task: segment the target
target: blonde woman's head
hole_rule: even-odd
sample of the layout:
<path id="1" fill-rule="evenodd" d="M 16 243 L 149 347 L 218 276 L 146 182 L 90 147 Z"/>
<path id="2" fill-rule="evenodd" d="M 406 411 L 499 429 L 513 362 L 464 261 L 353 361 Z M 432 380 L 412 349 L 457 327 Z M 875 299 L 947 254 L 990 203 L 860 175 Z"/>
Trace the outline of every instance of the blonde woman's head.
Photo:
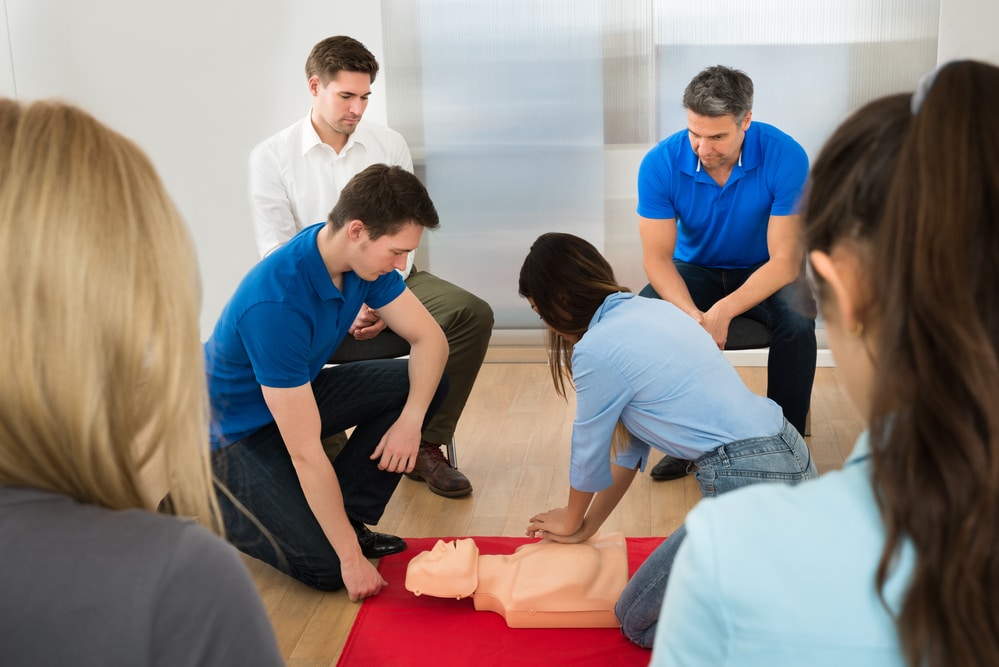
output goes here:
<path id="1" fill-rule="evenodd" d="M 77 108 L 60 102 L 19 103 L 0 99 L 0 312 L 5 320 L 0 332 L 3 370 L 0 376 L 0 485 L 33 487 L 66 494 L 78 500 L 114 509 L 153 508 L 168 488 L 177 513 L 200 516 L 208 526 L 218 529 L 218 518 L 207 457 L 207 404 L 198 319 L 200 291 L 195 252 L 187 230 L 148 158 L 136 145 Z"/>

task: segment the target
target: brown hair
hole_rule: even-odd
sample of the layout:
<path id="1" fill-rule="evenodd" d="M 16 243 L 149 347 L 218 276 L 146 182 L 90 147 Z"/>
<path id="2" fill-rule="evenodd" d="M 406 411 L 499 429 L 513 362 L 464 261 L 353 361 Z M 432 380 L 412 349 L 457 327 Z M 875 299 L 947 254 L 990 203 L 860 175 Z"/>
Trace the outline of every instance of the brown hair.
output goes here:
<path id="1" fill-rule="evenodd" d="M 322 85 L 327 85 L 341 70 L 350 72 L 365 73 L 369 74 L 373 83 L 380 68 L 374 56 L 362 43 L 348 36 L 333 36 L 325 39 L 316 44 L 311 51 L 306 61 L 305 70 L 308 80 L 313 76 L 318 77 Z"/>
<path id="2" fill-rule="evenodd" d="M 376 163 L 366 168 L 351 179 L 341 192 L 338 200 L 326 221 L 335 230 L 355 219 L 363 221 L 370 239 L 375 240 L 385 235 L 393 235 L 408 223 L 418 224 L 428 229 L 439 228 L 439 216 L 426 189 L 415 175 L 400 167 Z"/>
<path id="3" fill-rule="evenodd" d="M 567 233 L 548 233 L 540 235 L 532 246 L 521 268 L 519 280 L 519 295 L 532 299 L 542 320 L 559 332 L 572 335 L 581 335 L 585 333 L 596 311 L 610 294 L 631 291 L 617 283 L 611 266 L 594 246 L 582 238 Z M 554 333 L 548 332 L 548 360 L 556 391 L 565 397 L 565 380 L 571 381 L 571 365 L 572 345 Z"/>
<path id="4" fill-rule="evenodd" d="M 999 322 L 999 123 L 999 67 L 967 60 L 942 67 L 918 111 L 904 145 L 875 246 L 873 290 L 883 315 L 879 343 L 881 354 L 873 392 L 871 442 L 876 495 L 888 536 L 877 574 L 879 590 L 884 587 L 904 541 L 911 541 L 916 553 L 915 567 L 897 621 L 900 640 L 909 665 L 999 665 Z"/>

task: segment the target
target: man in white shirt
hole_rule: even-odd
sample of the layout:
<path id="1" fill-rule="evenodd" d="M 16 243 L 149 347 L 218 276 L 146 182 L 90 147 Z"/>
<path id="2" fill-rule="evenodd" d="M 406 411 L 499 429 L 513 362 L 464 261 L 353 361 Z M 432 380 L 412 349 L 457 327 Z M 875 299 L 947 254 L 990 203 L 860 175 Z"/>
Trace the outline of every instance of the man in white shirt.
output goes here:
<path id="1" fill-rule="evenodd" d="M 304 227 L 325 220 L 349 179 L 371 164 L 384 163 L 413 171 L 412 157 L 403 136 L 391 129 L 362 119 L 379 65 L 373 55 L 358 41 L 346 36 L 333 36 L 316 44 L 306 62 L 307 85 L 313 102 L 308 116 L 256 146 L 249 158 L 250 205 L 258 249 L 262 257 L 290 239 Z M 486 302 L 459 287 L 412 266 L 411 256 L 404 277 L 407 285 L 441 326 L 451 347 L 446 368 L 451 387 L 448 396 L 424 432 L 417 463 L 409 477 L 425 481 L 433 492 L 446 497 L 459 497 L 472 493 L 471 483 L 443 457 L 440 446 L 450 441 L 486 353 L 493 326 L 493 311 Z M 334 358 L 361 358 L 381 356 L 383 350 L 399 348 L 400 355 L 406 353 L 406 345 L 386 327 L 375 311 L 364 306 Z"/>

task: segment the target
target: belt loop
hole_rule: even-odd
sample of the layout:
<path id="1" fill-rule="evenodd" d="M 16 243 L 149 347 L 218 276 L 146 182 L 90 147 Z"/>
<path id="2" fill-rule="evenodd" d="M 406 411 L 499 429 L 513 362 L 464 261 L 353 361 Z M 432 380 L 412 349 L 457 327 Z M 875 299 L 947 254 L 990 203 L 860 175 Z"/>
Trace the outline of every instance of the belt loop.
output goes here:
<path id="1" fill-rule="evenodd" d="M 798 437 L 797 430 L 791 425 L 789 421 L 785 418 L 780 434 L 781 439 L 788 445 L 794 445 L 797 441 Z"/>
<path id="2" fill-rule="evenodd" d="M 723 445 L 716 450 L 715 454 L 717 457 L 720 465 L 726 467 L 730 466 L 729 458 L 726 451 L 727 445 Z"/>

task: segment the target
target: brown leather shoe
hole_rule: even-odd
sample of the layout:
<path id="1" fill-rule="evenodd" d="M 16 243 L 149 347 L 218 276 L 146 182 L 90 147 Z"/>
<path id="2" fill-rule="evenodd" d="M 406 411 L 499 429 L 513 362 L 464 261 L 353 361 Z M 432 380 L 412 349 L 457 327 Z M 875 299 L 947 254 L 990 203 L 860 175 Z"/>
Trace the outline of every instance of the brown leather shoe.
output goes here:
<path id="1" fill-rule="evenodd" d="M 444 456 L 439 446 L 422 440 L 413 472 L 405 474 L 409 478 L 418 481 L 425 481 L 432 492 L 445 497 L 453 498 L 467 495 L 472 492 L 472 487 L 468 479 L 450 464 Z"/>

